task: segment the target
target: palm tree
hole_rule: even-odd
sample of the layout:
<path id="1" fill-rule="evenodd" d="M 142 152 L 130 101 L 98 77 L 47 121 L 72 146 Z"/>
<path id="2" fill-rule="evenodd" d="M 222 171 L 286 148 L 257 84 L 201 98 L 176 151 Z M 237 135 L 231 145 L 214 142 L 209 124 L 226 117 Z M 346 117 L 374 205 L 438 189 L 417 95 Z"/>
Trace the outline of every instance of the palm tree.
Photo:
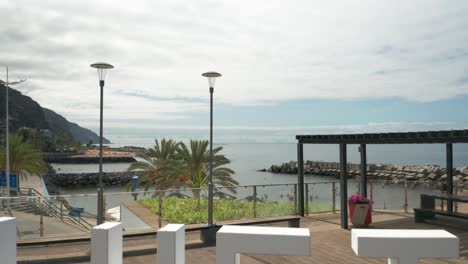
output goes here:
<path id="1" fill-rule="evenodd" d="M 200 188 L 208 186 L 209 180 L 209 170 L 210 152 L 208 148 L 209 140 L 190 140 L 190 149 L 183 143 L 181 143 L 178 152 L 179 157 L 183 160 L 185 172 L 184 179 L 185 185 L 193 189 L 194 196 L 198 198 L 198 205 L 200 205 Z M 220 153 L 223 148 L 221 147 L 217 147 L 213 149 L 213 185 L 227 187 L 227 189 L 233 193 L 237 193 L 234 187 L 239 183 L 230 176 L 235 173 L 233 170 L 224 166 L 230 164 L 230 160 Z"/>
<path id="2" fill-rule="evenodd" d="M 21 178 L 23 178 L 29 175 L 41 176 L 43 174 L 47 172 L 47 166 L 42 157 L 41 152 L 37 149 L 29 142 L 25 141 L 24 137 L 16 133 L 9 136 L 10 168 L 10 172 L 15 173 Z M 6 150 L 2 148 L 0 152 L 0 167 L 3 171 L 6 167 Z"/>
<path id="3" fill-rule="evenodd" d="M 143 176 L 140 182 L 144 186 L 145 190 L 151 189 L 162 190 L 183 185 L 180 181 L 181 165 L 180 161 L 177 156 L 177 150 L 180 143 L 170 139 L 171 140 L 162 139 L 161 141 L 155 140 L 155 147 L 150 149 L 145 153 L 138 154 L 137 157 L 141 159 L 141 161 L 137 161 L 131 164 L 128 169 L 130 171 L 138 170 L 143 171 Z"/>
<path id="4" fill-rule="evenodd" d="M 158 210 L 159 218 L 159 224 L 161 227 L 162 207 L 162 199 L 166 193 L 162 190 L 178 187 L 183 185 L 180 175 L 181 175 L 181 162 L 177 157 L 177 150 L 180 143 L 173 140 L 162 139 L 160 142 L 156 139 L 154 148 L 150 148 L 146 153 L 141 153 L 136 156 L 141 160 L 132 163 L 127 170 L 132 171 L 138 170 L 143 172 L 141 183 L 144 187 L 145 191 L 149 189 L 159 190 L 159 206 Z"/>

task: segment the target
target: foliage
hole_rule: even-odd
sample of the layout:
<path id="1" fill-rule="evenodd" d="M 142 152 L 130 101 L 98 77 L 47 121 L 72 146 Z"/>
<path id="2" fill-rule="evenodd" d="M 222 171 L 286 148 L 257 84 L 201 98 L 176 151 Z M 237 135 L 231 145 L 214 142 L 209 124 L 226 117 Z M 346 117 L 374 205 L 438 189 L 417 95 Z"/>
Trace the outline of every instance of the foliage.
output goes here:
<path id="1" fill-rule="evenodd" d="M 155 140 L 155 147 L 149 149 L 146 153 L 137 155 L 140 160 L 131 164 L 128 170 L 131 171 L 137 170 L 145 172 L 140 182 L 146 190 L 150 189 L 159 190 L 183 186 L 196 189 L 208 186 L 209 174 L 209 170 L 210 152 L 208 148 L 208 141 L 204 140 L 191 140 L 188 148 L 184 143 L 171 140 L 162 139 L 161 141 Z M 231 177 L 235 172 L 226 166 L 231 162 L 224 155 L 220 154 L 222 147 L 216 147 L 213 151 L 213 185 L 227 187 L 231 192 L 236 193 L 234 188 L 239 183 Z M 194 194 L 199 197 L 198 191 L 194 189 Z"/>
<path id="2" fill-rule="evenodd" d="M 155 147 L 150 149 L 145 153 L 141 153 L 136 156 L 141 160 L 131 164 L 128 169 L 130 171 L 137 170 L 144 171 L 140 182 L 144 187 L 145 190 L 152 189 L 166 189 L 181 186 L 183 183 L 180 176 L 182 173 L 182 162 L 177 156 L 177 150 L 180 143 L 173 140 L 162 139 L 161 141 L 155 140 Z"/>
<path id="3" fill-rule="evenodd" d="M 205 140 L 190 140 L 190 144 L 188 148 L 184 143 L 181 143 L 178 152 L 179 157 L 182 159 L 186 173 L 184 182 L 187 187 L 194 189 L 194 195 L 199 198 L 199 193 L 196 189 L 208 186 L 209 180 L 210 158 L 209 141 Z M 213 149 L 212 158 L 213 169 L 212 173 L 213 181 L 213 185 L 216 186 L 228 187 L 227 189 L 233 193 L 236 193 L 234 186 L 238 186 L 238 182 L 231 177 L 234 171 L 226 166 L 226 165 L 230 164 L 230 160 L 220 153 L 223 148 L 219 146 Z"/>
<path id="4" fill-rule="evenodd" d="M 41 130 L 34 128 L 19 128 L 16 133 L 20 135 L 24 138 L 24 141 L 27 141 L 32 144 L 35 148 L 40 150 L 44 152 L 51 152 L 62 149 L 79 149 L 81 145 L 70 136 L 63 132 L 57 131 L 53 133 L 49 130 Z"/>
<path id="5" fill-rule="evenodd" d="M 36 148 L 32 144 L 25 140 L 23 136 L 19 134 L 11 134 L 9 138 L 10 158 L 10 172 L 17 173 L 20 177 L 24 177 L 28 174 L 35 175 L 39 176 L 47 172 L 47 168 L 46 163 L 43 161 L 42 156 L 40 151 Z M 0 151 L 0 168 L 5 171 L 6 168 L 6 152 L 3 147 Z"/>
<path id="6" fill-rule="evenodd" d="M 183 223 L 190 224 L 207 222 L 207 214 L 208 202 L 205 198 L 201 200 L 201 205 L 198 210 L 193 210 L 197 207 L 198 199 L 194 198 L 189 198 L 165 197 L 163 204 L 163 218 L 167 221 L 173 223 Z M 220 199 L 218 200 L 214 200 L 214 208 L 213 212 L 215 221 L 221 221 L 241 219 L 254 217 L 254 212 L 253 203 L 245 200 Z M 281 203 L 271 202 L 257 202 L 257 217 L 275 216 L 282 215 L 289 215 L 294 214 L 294 203 L 292 202 Z M 151 210 L 153 213 L 158 214 L 159 203 L 158 199 L 152 198 L 151 198 L 138 201 L 144 206 Z"/>

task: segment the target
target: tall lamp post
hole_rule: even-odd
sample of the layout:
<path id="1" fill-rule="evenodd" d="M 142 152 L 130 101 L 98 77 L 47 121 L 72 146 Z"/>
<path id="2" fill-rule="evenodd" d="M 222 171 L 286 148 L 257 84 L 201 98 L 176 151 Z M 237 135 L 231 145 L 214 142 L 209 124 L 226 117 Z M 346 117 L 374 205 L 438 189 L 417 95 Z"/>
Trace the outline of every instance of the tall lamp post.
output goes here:
<path id="1" fill-rule="evenodd" d="M 103 224 L 104 220 L 104 212 L 103 185 L 102 180 L 103 148 L 103 91 L 107 70 L 115 67 L 110 64 L 102 62 L 98 62 L 90 65 L 92 67 L 97 69 L 99 79 L 100 91 L 100 127 L 99 150 L 99 178 L 98 189 L 97 206 L 98 210 L 97 215 L 97 225 Z"/>
<path id="2" fill-rule="evenodd" d="M 208 225 L 211 226 L 213 225 L 213 179 L 212 181 L 213 161 L 213 100 L 214 86 L 216 78 L 223 76 L 216 72 L 206 72 L 201 75 L 208 78 L 210 97 L 210 142 L 209 140 L 210 145 L 210 149 L 209 172 L 209 183 L 208 188 L 209 186 L 208 201 Z"/>
<path id="3" fill-rule="evenodd" d="M 7 66 L 6 69 L 6 81 L 4 81 L 0 80 L 0 84 L 1 84 L 5 85 L 6 91 L 6 116 L 5 125 L 5 129 L 6 157 L 6 166 L 5 170 L 6 182 L 6 187 L 8 191 L 8 198 L 10 195 L 10 180 L 9 176 L 10 172 L 9 147 L 9 94 L 8 90 L 10 85 L 15 85 L 21 83 L 25 81 L 24 79 L 19 81 L 13 82 L 9 82 L 9 70 Z M 9 198 L 7 201 L 7 206 L 9 209 L 10 202 Z"/>

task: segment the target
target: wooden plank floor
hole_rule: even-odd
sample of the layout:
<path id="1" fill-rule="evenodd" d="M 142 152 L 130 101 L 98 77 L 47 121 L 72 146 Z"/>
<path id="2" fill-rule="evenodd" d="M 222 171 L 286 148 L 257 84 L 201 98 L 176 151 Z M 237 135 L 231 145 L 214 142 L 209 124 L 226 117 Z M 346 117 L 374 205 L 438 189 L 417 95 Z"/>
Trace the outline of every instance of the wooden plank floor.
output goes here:
<path id="1" fill-rule="evenodd" d="M 241 264 L 247 264 L 270 263 L 274 264 L 289 263 L 334 263 L 338 264 L 365 263 L 387 263 L 385 259 L 357 258 L 351 248 L 351 234 L 350 230 L 344 230 L 340 229 L 339 220 L 339 214 L 318 214 L 301 219 L 301 226 L 310 228 L 312 235 L 312 256 L 304 257 L 270 256 L 272 255 L 241 255 Z M 425 259 L 420 262 L 430 264 L 449 263 L 464 263 L 468 264 L 468 221 L 442 217 L 428 223 L 414 223 L 413 214 L 405 214 L 400 212 L 388 213 L 390 212 L 374 214 L 374 221 L 373 228 L 397 229 L 444 229 L 458 236 L 461 244 L 460 249 L 461 258 L 457 259 L 445 259 L 441 260 L 433 259 Z M 205 247 L 207 248 L 191 249 L 186 250 L 186 264 L 215 264 L 215 247 Z M 150 254 L 138 256 L 128 257 L 124 258 L 124 264 L 157 263 L 156 258 L 156 254 Z M 83 264 L 88 262 L 73 262 Z M 143 240 L 139 243 L 144 243 Z"/>
<path id="2" fill-rule="evenodd" d="M 326 214 L 307 217 L 303 218 L 301 226 L 310 228 L 312 233 L 312 256 L 306 257 L 277 256 L 265 255 L 242 255 L 241 263 L 245 264 L 268 263 L 274 264 L 289 263 L 295 263 L 299 264 L 306 263 L 334 263 L 338 264 L 371 263 L 386 263 L 385 259 L 358 258 L 351 249 L 351 232 L 348 230 L 341 230 L 339 224 L 339 215 Z M 468 222 L 449 218 L 440 218 L 430 223 L 418 224 L 414 223 L 413 214 L 394 213 L 396 214 L 379 214 L 375 215 L 376 223 L 372 226 L 375 228 L 396 228 L 427 229 L 442 228 L 458 236 L 461 241 L 461 258 L 452 260 L 423 259 L 421 263 L 433 264 L 444 263 L 468 263 Z M 215 247 L 208 248 L 187 250 L 186 255 L 186 264 L 206 264 L 215 263 Z M 156 255 L 142 256 L 125 258 L 124 263 L 128 264 L 151 263 L 156 263 Z"/>

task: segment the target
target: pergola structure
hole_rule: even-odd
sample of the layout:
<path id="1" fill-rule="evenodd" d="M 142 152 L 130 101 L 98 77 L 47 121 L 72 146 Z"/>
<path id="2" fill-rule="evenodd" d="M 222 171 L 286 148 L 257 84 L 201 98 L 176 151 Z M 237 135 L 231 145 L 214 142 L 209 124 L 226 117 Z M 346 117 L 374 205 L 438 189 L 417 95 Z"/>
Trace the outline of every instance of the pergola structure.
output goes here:
<path id="1" fill-rule="evenodd" d="M 447 194 L 453 194 L 453 143 L 468 143 L 468 130 L 453 130 L 451 131 L 438 131 L 416 132 L 394 133 L 347 134 L 327 135 L 297 135 L 298 165 L 298 207 L 300 215 L 304 217 L 304 175 L 303 144 L 339 144 L 340 166 L 340 194 L 341 216 L 341 226 L 344 230 L 348 228 L 347 185 L 347 145 L 352 144 L 360 145 L 361 169 L 361 195 L 367 197 L 367 161 L 366 144 L 446 144 L 447 188 Z M 450 201 L 447 205 L 447 210 L 453 213 L 453 205 Z"/>

